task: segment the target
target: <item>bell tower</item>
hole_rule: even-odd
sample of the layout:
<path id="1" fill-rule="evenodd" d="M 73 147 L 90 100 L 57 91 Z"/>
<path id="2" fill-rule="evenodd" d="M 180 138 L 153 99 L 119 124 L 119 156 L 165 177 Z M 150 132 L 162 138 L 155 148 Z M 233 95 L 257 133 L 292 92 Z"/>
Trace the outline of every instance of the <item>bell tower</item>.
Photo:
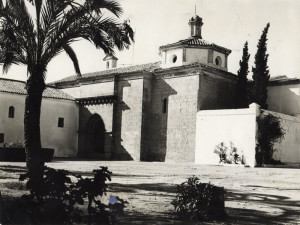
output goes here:
<path id="1" fill-rule="evenodd" d="M 202 18 L 197 15 L 196 15 L 190 19 L 189 22 L 190 27 L 191 31 L 191 35 L 192 37 L 196 37 L 202 39 L 201 30 L 203 24 L 202 19 Z"/>
<path id="2" fill-rule="evenodd" d="M 227 60 L 228 56 L 231 52 L 231 50 L 207 41 L 202 38 L 202 32 L 201 32 L 203 24 L 203 19 L 196 14 L 196 7 L 195 9 L 195 15 L 190 19 L 188 23 L 190 27 L 190 36 L 186 39 L 170 44 L 164 45 L 159 48 L 162 58 L 162 63 L 161 67 L 165 68 L 176 67 L 196 63 L 206 64 L 217 69 L 227 71 Z"/>

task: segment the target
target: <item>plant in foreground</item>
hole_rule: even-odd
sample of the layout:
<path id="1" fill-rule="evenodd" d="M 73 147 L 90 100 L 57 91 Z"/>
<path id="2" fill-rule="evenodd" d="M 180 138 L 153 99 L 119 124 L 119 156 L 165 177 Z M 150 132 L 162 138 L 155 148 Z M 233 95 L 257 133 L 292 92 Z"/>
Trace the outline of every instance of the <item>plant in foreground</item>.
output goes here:
<path id="1" fill-rule="evenodd" d="M 88 224 L 92 223 L 96 218 L 98 224 L 110 224 L 114 219 L 114 215 L 116 215 L 116 210 L 112 210 L 116 207 L 121 205 L 122 211 L 125 206 L 125 201 L 117 197 L 116 204 L 108 206 L 101 201 L 101 197 L 107 193 L 107 181 L 111 181 L 111 172 L 105 167 L 101 167 L 97 170 L 93 170 L 93 178 L 84 178 L 80 175 L 73 174 L 66 170 L 56 170 L 45 166 L 45 171 L 43 179 L 39 186 L 33 185 L 32 186 L 30 178 L 26 184 L 27 188 L 30 190 L 30 194 L 22 196 L 27 205 L 27 213 L 30 217 L 32 223 L 37 224 L 42 224 L 49 223 L 60 224 L 64 223 L 71 224 L 75 222 L 80 222 L 80 218 L 83 213 L 77 206 L 87 204 L 88 220 Z M 27 173 L 20 176 L 20 181 L 28 179 Z"/>
<path id="2" fill-rule="evenodd" d="M 177 194 L 175 199 L 171 203 L 174 207 L 179 217 L 186 219 L 194 220 L 213 219 L 219 219 L 225 217 L 224 202 L 224 187 L 217 187 L 209 183 L 200 183 L 200 179 L 194 176 L 177 186 Z"/>

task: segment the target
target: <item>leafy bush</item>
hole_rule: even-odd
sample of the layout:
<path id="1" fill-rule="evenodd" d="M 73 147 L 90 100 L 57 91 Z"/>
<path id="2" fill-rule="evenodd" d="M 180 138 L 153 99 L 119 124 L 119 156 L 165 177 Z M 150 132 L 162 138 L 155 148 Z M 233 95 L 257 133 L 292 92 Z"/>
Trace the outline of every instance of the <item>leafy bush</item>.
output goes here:
<path id="1" fill-rule="evenodd" d="M 170 203 L 174 206 L 177 213 L 181 218 L 194 220 L 213 219 L 219 219 L 225 217 L 224 204 L 224 188 L 217 187 L 209 183 L 201 183 L 197 177 L 193 176 L 186 181 L 177 186 L 177 193 L 176 198 Z"/>
<path id="2" fill-rule="evenodd" d="M 225 142 L 222 142 L 214 148 L 214 153 L 218 154 L 220 159 L 219 163 L 236 164 L 244 164 L 242 153 L 239 153 L 237 148 L 236 148 L 232 142 L 230 142 L 230 146 L 228 147 L 223 143 Z"/>
<path id="3" fill-rule="evenodd" d="M 258 165 L 260 165 L 264 163 L 272 163 L 277 162 L 272 158 L 275 151 L 274 146 L 276 142 L 280 142 L 284 136 L 285 135 L 285 131 L 281 125 L 281 119 L 271 114 L 264 115 L 261 113 L 257 118 L 258 132 L 257 136 L 256 157 L 256 161 Z"/>
<path id="4" fill-rule="evenodd" d="M 66 170 L 56 170 L 52 168 L 45 167 L 44 177 L 41 183 L 37 186 L 32 186 L 29 181 L 25 184 L 30 191 L 30 194 L 21 197 L 26 200 L 27 208 L 27 213 L 30 217 L 33 224 L 60 224 L 64 223 L 71 224 L 74 222 L 80 222 L 81 214 L 83 213 L 76 205 L 85 205 L 87 202 L 88 221 L 89 225 L 93 220 L 97 219 L 97 224 L 108 224 L 113 221 L 116 210 L 109 211 L 109 206 L 102 203 L 100 198 L 107 193 L 107 186 L 106 182 L 111 180 L 110 173 L 106 167 L 101 167 L 97 170 L 93 170 L 93 178 L 84 178 L 80 175 L 73 174 Z M 20 176 L 20 180 L 24 180 L 28 178 L 27 174 L 25 174 Z M 123 202 L 123 209 L 126 202 L 118 198 L 118 202 Z"/>
<path id="5" fill-rule="evenodd" d="M 83 199 L 87 197 L 88 201 L 88 206 L 89 224 L 94 216 L 104 221 L 107 224 L 109 221 L 109 213 L 110 212 L 106 211 L 107 206 L 101 202 L 100 197 L 107 193 L 107 187 L 106 180 L 112 181 L 110 176 L 111 172 L 105 167 L 102 166 L 100 170 L 93 170 L 94 176 L 93 178 L 82 178 L 81 176 L 77 176 L 78 182 L 71 186 L 73 197 L 75 202 L 78 198 L 80 204 L 83 204 Z"/>

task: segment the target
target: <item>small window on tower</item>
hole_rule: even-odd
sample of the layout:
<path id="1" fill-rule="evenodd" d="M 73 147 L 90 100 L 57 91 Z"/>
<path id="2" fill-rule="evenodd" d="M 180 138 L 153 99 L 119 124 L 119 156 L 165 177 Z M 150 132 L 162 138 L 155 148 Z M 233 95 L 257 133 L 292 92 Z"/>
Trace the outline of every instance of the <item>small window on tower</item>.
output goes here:
<path id="1" fill-rule="evenodd" d="M 109 62 L 107 61 L 106 65 L 106 69 L 109 69 Z"/>
<path id="2" fill-rule="evenodd" d="M 168 62 L 171 63 L 176 63 L 178 58 L 177 59 L 177 55 L 175 54 L 171 54 L 173 55 L 168 56 Z"/>
<path id="3" fill-rule="evenodd" d="M 64 118 L 58 118 L 58 127 L 62 127 L 60 128 L 64 127 Z"/>
<path id="4" fill-rule="evenodd" d="M 12 106 L 9 107 L 9 112 L 8 117 L 10 118 L 14 118 L 15 108 Z"/>
<path id="5" fill-rule="evenodd" d="M 220 56 L 217 56 L 215 59 L 215 64 L 219 66 L 223 65 L 222 64 L 222 61 Z"/>
<path id="6" fill-rule="evenodd" d="M 175 54 L 172 59 L 172 62 L 175 63 L 176 63 L 177 59 L 177 56 Z"/>
<path id="7" fill-rule="evenodd" d="M 167 113 L 167 105 L 168 101 L 167 103 L 167 98 L 164 98 L 163 101 L 163 112 L 164 114 Z"/>

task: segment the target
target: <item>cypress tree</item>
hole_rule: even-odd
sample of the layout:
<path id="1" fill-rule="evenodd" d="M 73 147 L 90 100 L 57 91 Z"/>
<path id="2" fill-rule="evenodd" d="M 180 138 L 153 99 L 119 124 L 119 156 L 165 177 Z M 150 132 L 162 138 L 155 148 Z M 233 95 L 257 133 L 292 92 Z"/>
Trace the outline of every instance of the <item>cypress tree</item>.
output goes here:
<path id="1" fill-rule="evenodd" d="M 235 98 L 235 102 L 236 108 L 247 108 L 249 104 L 248 101 L 247 81 L 247 76 L 249 71 L 248 68 L 249 68 L 248 64 L 250 56 L 250 55 L 248 52 L 248 43 L 247 41 L 244 45 L 243 52 L 242 60 L 239 62 L 240 68 L 237 73 L 238 78 L 236 88 Z"/>
<path id="2" fill-rule="evenodd" d="M 267 49 L 267 35 L 270 24 L 268 23 L 264 29 L 257 46 L 257 52 L 255 56 L 255 65 L 252 69 L 253 74 L 252 79 L 253 77 L 253 84 L 252 93 L 253 101 L 260 105 L 262 109 L 266 109 L 268 108 L 267 101 L 267 86 L 270 76 L 267 63 L 268 61 L 268 56 L 270 56 L 266 53 Z"/>

